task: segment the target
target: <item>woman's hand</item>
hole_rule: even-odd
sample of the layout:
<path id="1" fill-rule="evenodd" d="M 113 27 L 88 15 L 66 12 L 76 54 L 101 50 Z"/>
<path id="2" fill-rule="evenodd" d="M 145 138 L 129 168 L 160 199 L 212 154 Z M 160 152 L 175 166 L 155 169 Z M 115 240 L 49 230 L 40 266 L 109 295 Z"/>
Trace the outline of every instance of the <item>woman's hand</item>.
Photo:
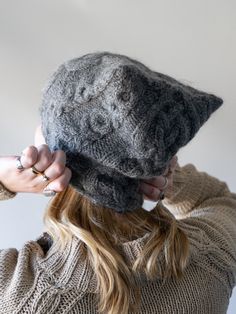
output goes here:
<path id="1" fill-rule="evenodd" d="M 42 193 L 46 190 L 59 192 L 65 189 L 68 185 L 71 177 L 71 170 L 65 166 L 66 162 L 66 155 L 61 149 L 54 152 L 51 152 L 46 144 L 42 144 L 37 147 L 35 146 L 29 146 L 22 152 L 21 163 L 24 168 L 23 170 L 17 169 L 17 156 L 0 157 L 0 180 L 9 191 L 16 192 L 38 193 Z M 31 167 L 34 166 L 39 171 L 44 173 L 49 180 L 44 182 L 43 175 L 33 173 Z"/>
<path id="2" fill-rule="evenodd" d="M 144 199 L 156 202 L 160 199 L 160 194 L 162 190 L 163 192 L 171 188 L 173 183 L 173 177 L 174 171 L 176 167 L 178 164 L 178 157 L 175 155 L 171 160 L 169 165 L 165 171 L 162 176 L 158 176 L 145 180 L 141 180 L 141 185 L 140 183 L 139 191 L 144 194 Z M 164 187 L 166 181 L 164 177 L 165 176 L 166 176 L 168 180 L 168 184 L 166 188 L 163 190 L 162 187 Z M 169 168 L 171 171 L 171 173 L 169 173 Z"/>
<path id="3" fill-rule="evenodd" d="M 22 152 L 21 163 L 24 168 L 23 170 L 17 169 L 17 156 L 0 157 L 0 180 L 7 189 L 13 192 L 43 193 L 46 195 L 51 196 L 50 191 L 59 192 L 64 190 L 68 186 L 71 176 L 71 170 L 65 166 L 66 162 L 66 155 L 61 149 L 54 152 L 50 151 L 43 136 L 41 129 L 41 124 L 36 129 L 34 138 L 35 142 L 35 146 L 29 146 Z M 49 181 L 43 181 L 43 175 L 33 173 L 31 167 L 34 166 L 39 171 L 45 174 L 45 176 L 49 178 Z"/>

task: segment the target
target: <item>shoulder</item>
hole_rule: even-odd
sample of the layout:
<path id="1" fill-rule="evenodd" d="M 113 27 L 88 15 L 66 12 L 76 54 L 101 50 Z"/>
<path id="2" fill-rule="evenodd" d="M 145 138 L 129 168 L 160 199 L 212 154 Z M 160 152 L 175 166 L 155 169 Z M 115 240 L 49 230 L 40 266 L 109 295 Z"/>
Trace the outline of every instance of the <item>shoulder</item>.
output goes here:
<path id="1" fill-rule="evenodd" d="M 17 289 L 17 287 L 22 287 L 22 280 L 24 280 L 24 286 L 31 285 L 34 281 L 38 271 L 39 271 L 38 266 L 39 261 L 44 257 L 47 250 L 47 245 L 42 234 L 39 238 L 25 242 L 19 250 L 15 248 L 11 248 L 0 250 L 0 299 L 6 290 Z"/>

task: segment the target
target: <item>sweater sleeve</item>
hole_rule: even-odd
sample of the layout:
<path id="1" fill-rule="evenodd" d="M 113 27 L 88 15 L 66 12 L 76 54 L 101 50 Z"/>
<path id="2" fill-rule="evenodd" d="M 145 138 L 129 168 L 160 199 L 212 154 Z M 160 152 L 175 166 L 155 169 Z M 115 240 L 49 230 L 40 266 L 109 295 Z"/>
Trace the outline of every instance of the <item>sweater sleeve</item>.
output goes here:
<path id="1" fill-rule="evenodd" d="M 192 164 L 188 164 L 182 167 L 178 165 L 174 174 L 172 189 L 166 191 L 163 203 L 181 223 L 185 224 L 188 228 L 192 227 L 195 228 L 195 236 L 198 240 L 200 244 L 199 249 L 205 257 L 207 261 L 208 269 L 214 275 L 216 275 L 223 282 L 223 273 L 229 275 L 227 280 L 224 280 L 225 284 L 230 284 L 232 289 L 236 283 L 236 194 L 230 191 L 226 183 L 204 172 L 198 171 L 196 167 Z"/>
<path id="2" fill-rule="evenodd" d="M 0 200 L 5 200 L 10 199 L 16 196 L 17 193 L 9 191 L 0 181 Z"/>
<path id="3" fill-rule="evenodd" d="M 202 207 L 203 203 L 212 199 L 223 197 L 229 198 L 230 199 L 235 198 L 236 194 L 232 193 L 229 189 L 226 183 L 202 171 L 198 171 L 196 167 L 192 164 L 188 164 L 182 167 L 178 163 L 173 177 L 173 183 L 172 187 L 165 191 L 165 198 L 162 203 L 178 218 L 184 218 L 190 215 L 190 212 L 194 210 L 198 207 Z"/>

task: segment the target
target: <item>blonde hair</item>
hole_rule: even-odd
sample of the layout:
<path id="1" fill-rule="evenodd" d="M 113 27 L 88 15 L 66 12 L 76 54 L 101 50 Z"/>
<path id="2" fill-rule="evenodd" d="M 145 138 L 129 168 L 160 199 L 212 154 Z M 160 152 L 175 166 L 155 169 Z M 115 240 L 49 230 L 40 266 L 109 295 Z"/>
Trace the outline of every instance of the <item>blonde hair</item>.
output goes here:
<path id="1" fill-rule="evenodd" d="M 98 311 L 101 313 L 116 314 L 120 313 L 125 314 L 130 310 L 136 309 L 140 302 L 140 290 L 136 286 L 133 278 L 133 274 L 140 270 L 144 271 L 148 278 L 153 279 L 159 274 L 163 279 L 173 276 L 179 280 L 182 276 L 188 261 L 189 249 L 189 241 L 184 231 L 178 226 L 178 222 L 172 214 L 163 207 L 158 205 L 150 212 L 146 211 L 142 208 L 135 210 L 137 211 L 120 214 L 111 209 L 94 204 L 89 199 L 82 195 L 69 185 L 66 190 L 57 194 L 50 202 L 44 214 L 44 222 L 46 229 L 58 246 L 58 250 L 63 250 L 68 242 L 72 240 L 73 235 L 80 239 L 84 244 L 84 253 L 88 257 L 89 261 L 95 272 L 97 279 L 97 292 L 99 295 L 99 302 Z M 149 233 L 142 251 L 132 265 L 127 264 L 119 250 L 119 243 L 130 241 L 145 235 Z M 158 266 L 157 257 L 164 249 L 165 267 L 164 271 Z M 135 291 L 135 306 L 131 302 L 132 291 Z"/>

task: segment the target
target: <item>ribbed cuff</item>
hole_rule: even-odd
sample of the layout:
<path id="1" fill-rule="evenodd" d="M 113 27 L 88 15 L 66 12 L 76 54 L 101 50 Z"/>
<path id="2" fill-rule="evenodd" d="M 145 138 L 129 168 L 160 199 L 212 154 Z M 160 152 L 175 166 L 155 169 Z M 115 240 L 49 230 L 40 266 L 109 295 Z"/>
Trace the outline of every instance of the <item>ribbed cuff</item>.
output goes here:
<path id="1" fill-rule="evenodd" d="M 10 199 L 16 196 L 17 193 L 13 192 L 9 190 L 0 182 L 0 200 L 5 200 Z"/>

